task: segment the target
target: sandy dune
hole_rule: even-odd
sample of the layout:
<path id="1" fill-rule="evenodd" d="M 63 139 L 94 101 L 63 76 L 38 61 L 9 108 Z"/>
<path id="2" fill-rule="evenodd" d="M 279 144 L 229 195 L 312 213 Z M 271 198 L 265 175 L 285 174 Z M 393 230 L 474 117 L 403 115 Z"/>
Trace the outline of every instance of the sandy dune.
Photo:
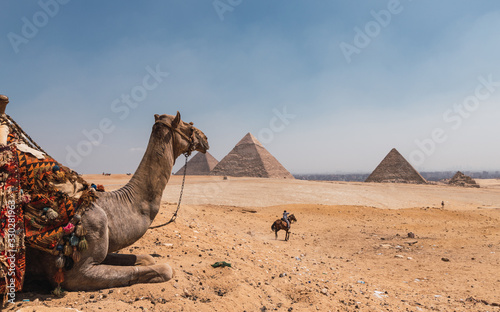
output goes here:
<path id="1" fill-rule="evenodd" d="M 39 291 L 18 293 L 18 303 L 6 307 L 8 311 L 314 311 L 499 311 L 500 296 L 500 183 L 496 180 L 479 180 L 482 189 L 470 189 L 440 185 L 378 184 L 232 178 L 188 176 L 180 213 L 176 222 L 165 227 L 151 230 L 140 240 L 121 253 L 151 254 L 160 262 L 167 262 L 177 270 L 175 280 L 160 284 L 145 284 L 92 292 L 71 292 L 59 300 Z M 174 176 L 164 192 L 162 208 L 154 224 L 160 224 L 168 220 L 175 209 L 182 177 Z M 269 227 L 284 209 L 291 211 L 299 219 L 292 227 L 290 242 L 283 241 L 284 232 L 279 232 L 277 241 Z M 88 175 L 86 180 L 105 185 L 107 190 L 115 189 L 127 182 L 129 175 Z M 214 268 L 210 265 L 218 261 L 232 263 L 230 268 Z M 415 233 L 415 238 L 408 238 L 409 232 Z M 442 200 L 446 207 L 440 210 Z"/>

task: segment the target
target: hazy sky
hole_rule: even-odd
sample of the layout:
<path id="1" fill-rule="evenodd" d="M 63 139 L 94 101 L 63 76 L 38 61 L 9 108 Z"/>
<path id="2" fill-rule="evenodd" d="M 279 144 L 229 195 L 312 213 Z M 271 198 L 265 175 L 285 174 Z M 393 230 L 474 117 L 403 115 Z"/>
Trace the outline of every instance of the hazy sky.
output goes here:
<path id="1" fill-rule="evenodd" d="M 430 1 L 418 0 L 353 1 L 237 0 L 193 1 L 85 1 L 51 0 L 29 1 L 1 0 L 0 5 L 0 93 L 11 98 L 7 111 L 52 157 L 82 173 L 133 172 L 139 163 L 148 141 L 155 114 L 181 112 L 183 121 L 191 121 L 208 136 L 212 155 L 221 160 L 247 132 L 252 132 L 291 173 L 371 172 L 394 146 L 419 170 L 500 170 L 500 147 L 498 143 L 500 108 L 500 7 L 497 1 Z M 174 169 L 183 165 L 180 158 Z"/>

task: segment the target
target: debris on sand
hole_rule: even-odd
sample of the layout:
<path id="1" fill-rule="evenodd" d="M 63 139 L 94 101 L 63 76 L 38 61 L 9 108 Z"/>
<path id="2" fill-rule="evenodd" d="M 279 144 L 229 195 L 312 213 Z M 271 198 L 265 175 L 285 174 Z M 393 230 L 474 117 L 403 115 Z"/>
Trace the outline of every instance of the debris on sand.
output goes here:
<path id="1" fill-rule="evenodd" d="M 221 261 L 217 262 L 211 265 L 213 268 L 222 267 L 231 267 L 231 264 L 224 261 Z"/>

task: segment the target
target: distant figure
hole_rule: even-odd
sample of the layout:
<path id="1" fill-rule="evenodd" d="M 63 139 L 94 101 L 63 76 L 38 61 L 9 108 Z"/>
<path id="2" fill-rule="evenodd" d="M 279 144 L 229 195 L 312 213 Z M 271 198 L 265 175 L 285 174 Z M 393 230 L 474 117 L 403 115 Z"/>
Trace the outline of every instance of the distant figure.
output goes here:
<path id="1" fill-rule="evenodd" d="M 443 200 L 441 204 L 443 210 L 444 208 L 444 206 L 445 204 Z"/>
<path id="2" fill-rule="evenodd" d="M 288 212 L 287 215 L 287 221 L 286 223 L 283 219 L 283 218 L 277 220 L 272 224 L 271 229 L 271 230 L 275 232 L 275 239 L 277 239 L 277 234 L 279 230 L 285 230 L 286 232 L 285 237 L 285 241 L 288 241 L 290 233 L 289 229 L 290 231 L 289 224 L 287 228 L 287 224 L 288 220 L 291 224 L 291 222 L 297 222 L 297 221 L 296 217 L 292 214 L 291 213 L 288 217 Z"/>
<path id="3" fill-rule="evenodd" d="M 287 227 L 289 230 L 290 226 L 290 221 L 288 219 L 288 215 L 291 213 L 289 213 L 285 210 L 283 213 L 283 218 L 281 219 L 287 223 Z"/>

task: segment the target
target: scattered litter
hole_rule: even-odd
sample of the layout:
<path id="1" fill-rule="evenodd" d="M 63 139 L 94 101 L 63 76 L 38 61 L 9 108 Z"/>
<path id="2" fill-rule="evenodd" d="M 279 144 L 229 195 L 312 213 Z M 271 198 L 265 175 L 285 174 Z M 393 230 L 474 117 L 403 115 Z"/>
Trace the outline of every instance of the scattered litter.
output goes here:
<path id="1" fill-rule="evenodd" d="M 374 291 L 374 294 L 377 298 L 382 299 L 385 297 L 388 297 L 386 293 L 387 292 L 378 291 Z"/>
<path id="2" fill-rule="evenodd" d="M 402 255 L 396 255 L 393 257 L 402 259 L 405 257 Z"/>
<path id="3" fill-rule="evenodd" d="M 365 282 L 361 280 L 358 280 L 357 283 L 361 284 L 365 284 Z"/>
<path id="4" fill-rule="evenodd" d="M 224 261 L 221 261 L 217 262 L 211 265 L 213 268 L 222 267 L 231 267 L 231 264 Z"/>

